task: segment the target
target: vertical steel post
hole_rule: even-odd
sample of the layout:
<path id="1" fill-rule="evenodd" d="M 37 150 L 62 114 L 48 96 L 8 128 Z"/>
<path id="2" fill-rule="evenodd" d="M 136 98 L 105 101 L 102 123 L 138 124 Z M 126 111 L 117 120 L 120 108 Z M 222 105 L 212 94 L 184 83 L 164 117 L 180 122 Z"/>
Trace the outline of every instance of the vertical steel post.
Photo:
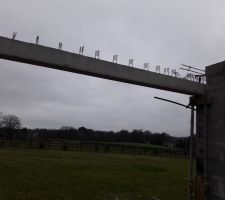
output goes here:
<path id="1" fill-rule="evenodd" d="M 191 105 L 191 117 L 190 134 L 190 155 L 189 159 L 190 161 L 189 176 L 188 195 L 188 199 L 191 200 L 193 199 L 193 144 L 194 128 L 194 105 Z"/>
<path id="2" fill-rule="evenodd" d="M 208 185 L 209 187 L 208 180 L 208 141 L 207 124 L 207 120 L 208 110 L 208 106 L 206 105 L 204 105 L 204 124 L 205 122 L 204 131 L 204 200 L 207 200 L 208 198 Z"/>

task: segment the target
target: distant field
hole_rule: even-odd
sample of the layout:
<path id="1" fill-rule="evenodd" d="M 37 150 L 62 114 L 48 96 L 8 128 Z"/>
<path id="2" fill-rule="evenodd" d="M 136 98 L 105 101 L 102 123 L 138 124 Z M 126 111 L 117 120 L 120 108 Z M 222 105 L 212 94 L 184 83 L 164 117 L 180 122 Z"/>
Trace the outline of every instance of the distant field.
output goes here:
<path id="1" fill-rule="evenodd" d="M 116 197 L 122 200 L 151 200 L 152 195 L 164 200 L 183 200 L 186 196 L 186 183 L 184 179 L 187 177 L 188 167 L 188 161 L 184 159 L 179 159 L 144 156 L 135 156 L 115 154 L 90 153 L 66 151 L 40 150 L 0 149 L 0 199 L 5 200 L 112 200 Z"/>

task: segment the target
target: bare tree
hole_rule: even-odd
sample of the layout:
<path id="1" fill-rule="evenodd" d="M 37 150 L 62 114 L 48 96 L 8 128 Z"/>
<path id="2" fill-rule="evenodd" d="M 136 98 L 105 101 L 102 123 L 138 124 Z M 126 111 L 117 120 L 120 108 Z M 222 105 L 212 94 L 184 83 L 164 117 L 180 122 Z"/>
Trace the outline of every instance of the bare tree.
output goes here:
<path id="1" fill-rule="evenodd" d="M 19 129 L 21 126 L 21 121 L 17 116 L 13 115 L 3 115 L 1 122 L 2 120 L 2 126 L 8 129 Z"/>
<path id="2" fill-rule="evenodd" d="M 12 145 L 13 135 L 14 129 L 19 129 L 21 126 L 21 120 L 19 119 L 20 118 L 14 115 L 3 115 L 2 118 L 1 123 L 2 127 L 8 129 L 11 143 Z"/>

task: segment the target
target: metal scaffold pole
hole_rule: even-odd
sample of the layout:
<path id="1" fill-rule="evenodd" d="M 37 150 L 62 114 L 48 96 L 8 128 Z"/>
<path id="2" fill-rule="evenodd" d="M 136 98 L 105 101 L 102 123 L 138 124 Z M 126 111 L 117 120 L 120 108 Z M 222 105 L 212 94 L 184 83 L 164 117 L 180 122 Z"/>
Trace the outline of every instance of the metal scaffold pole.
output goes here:
<path id="1" fill-rule="evenodd" d="M 189 160 L 190 158 L 189 178 L 188 195 L 189 195 L 188 199 L 191 200 L 193 199 L 193 145 L 194 129 L 194 110 L 195 110 L 193 105 L 191 105 L 191 118 L 190 135 L 190 156 Z"/>
<path id="2" fill-rule="evenodd" d="M 164 101 L 171 103 L 187 108 L 191 109 L 191 116 L 190 133 L 190 143 L 189 160 L 189 170 L 188 187 L 188 200 L 193 200 L 193 168 L 193 147 L 194 129 L 194 119 L 195 119 L 194 115 L 194 111 L 196 110 L 192 104 L 187 105 L 179 103 L 175 101 L 170 100 L 158 97 L 153 97 L 156 99 Z"/>

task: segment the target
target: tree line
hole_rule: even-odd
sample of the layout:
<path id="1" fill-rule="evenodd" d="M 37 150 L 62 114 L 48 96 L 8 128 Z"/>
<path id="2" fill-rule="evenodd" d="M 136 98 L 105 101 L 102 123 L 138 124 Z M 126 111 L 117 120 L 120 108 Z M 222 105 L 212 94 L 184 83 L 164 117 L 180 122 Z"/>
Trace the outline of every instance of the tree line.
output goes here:
<path id="1" fill-rule="evenodd" d="M 61 139 L 68 140 L 91 141 L 116 142 L 131 143 L 148 143 L 150 144 L 171 146 L 187 149 L 189 146 L 189 137 L 175 137 L 171 136 L 167 133 L 153 133 L 147 130 L 137 129 L 130 131 L 126 130 L 114 131 L 101 131 L 97 130 L 89 129 L 85 127 L 81 127 L 77 129 L 73 127 L 63 126 L 59 129 L 35 129 L 21 128 L 21 121 L 18 116 L 12 115 L 6 115 L 0 114 L 0 137 L 12 140 L 15 139 Z"/>

